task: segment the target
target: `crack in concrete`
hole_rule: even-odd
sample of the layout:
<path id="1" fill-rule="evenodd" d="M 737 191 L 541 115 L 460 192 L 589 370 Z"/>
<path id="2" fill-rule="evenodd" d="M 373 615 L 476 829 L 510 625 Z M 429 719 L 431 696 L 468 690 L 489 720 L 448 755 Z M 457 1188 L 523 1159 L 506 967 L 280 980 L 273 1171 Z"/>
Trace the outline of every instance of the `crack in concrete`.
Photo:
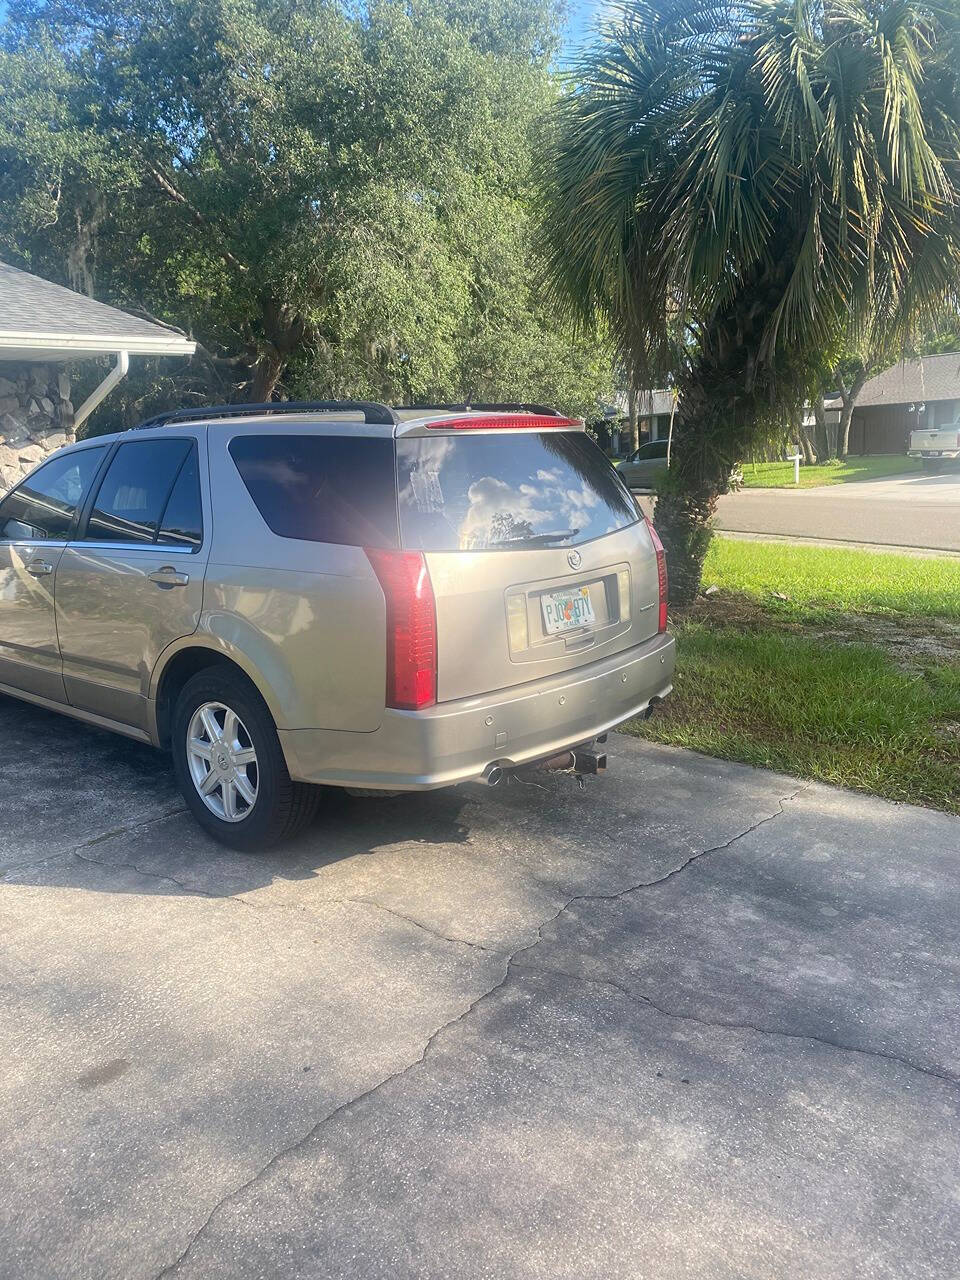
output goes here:
<path id="1" fill-rule="evenodd" d="M 513 953 L 511 963 L 518 956 L 533 949 L 542 942 L 544 930 L 577 903 L 594 901 L 601 902 L 615 901 L 641 890 L 655 887 L 672 879 L 705 857 L 725 851 L 763 826 L 783 815 L 785 804 L 790 803 L 810 787 L 811 783 L 804 783 L 788 795 L 778 798 L 778 810 L 761 818 L 723 843 L 694 853 L 680 864 L 661 876 L 639 882 L 614 892 L 575 895 L 567 900 L 554 915 L 540 924 L 535 938 L 531 943 Z"/>
<path id="2" fill-rule="evenodd" d="M 817 1044 L 840 1052 L 875 1058 L 897 1064 L 919 1074 L 944 1082 L 956 1088 L 960 1088 L 960 1077 L 948 1072 L 925 1066 L 913 1060 L 894 1053 L 848 1044 L 810 1032 L 789 1032 L 752 1023 L 705 1017 L 690 1013 L 683 1013 L 668 1009 L 646 996 L 632 990 L 613 979 L 592 977 L 562 968 L 524 963 L 515 966 L 518 972 L 525 972 L 547 974 L 590 985 L 610 988 L 640 1007 L 645 1007 L 671 1020 L 690 1022 L 707 1028 L 754 1033 L 764 1037 L 784 1039 Z"/>
<path id="3" fill-rule="evenodd" d="M 105 861 L 88 856 L 77 849 L 59 856 L 72 856 L 88 864 L 107 869 L 127 870 L 151 879 L 174 885 L 185 894 L 236 904 L 255 912 L 291 912 L 307 915 L 335 905 L 354 905 L 372 908 L 393 916 L 439 940 L 495 955 L 507 955 L 503 948 L 491 948 L 466 938 L 442 933 L 422 921 L 371 898 L 363 897 L 340 897 L 324 898 L 308 905 L 285 903 L 258 903 L 245 896 L 245 890 L 238 893 L 218 893 L 189 886 L 171 874 L 149 870 L 135 863 Z M 108 837 L 101 837 L 80 848 L 100 843 Z"/>
<path id="4" fill-rule="evenodd" d="M 442 1034 L 465 1020 L 483 1003 L 500 991 L 508 980 L 519 956 L 535 948 L 542 940 L 543 930 L 576 902 L 593 900 L 610 901 L 670 879 L 707 855 L 723 851 L 784 812 L 784 805 L 795 798 L 810 785 L 804 784 L 789 795 L 779 799 L 777 811 L 760 819 L 722 844 L 695 853 L 663 876 L 628 887 L 615 893 L 575 895 L 567 900 L 553 916 L 539 925 L 533 941 L 515 950 L 507 956 L 502 976 L 495 984 L 477 996 L 460 1014 L 444 1023 L 429 1035 L 420 1054 L 408 1064 L 355 1097 L 343 1103 L 317 1121 L 307 1133 L 272 1156 L 260 1169 L 214 1204 L 207 1216 L 190 1238 L 181 1253 L 157 1274 L 156 1280 L 173 1275 L 182 1265 L 221 1209 L 251 1188 L 282 1160 L 302 1148 L 326 1125 L 352 1108 L 359 1105 L 393 1082 L 402 1078 L 422 1064 Z M 353 899 L 387 911 L 391 910 L 371 900 Z M 423 926 L 407 917 L 400 917 L 412 924 Z"/>
<path id="5" fill-rule="evenodd" d="M 371 898 L 357 898 L 350 897 L 336 900 L 325 900 L 369 906 L 393 916 L 425 932 L 429 935 L 439 940 L 481 951 L 488 954 L 499 955 L 509 954 L 500 948 L 492 948 L 465 938 L 442 933 L 419 920 Z"/>
<path id="6" fill-rule="evenodd" d="M 71 856 L 89 865 L 108 870 L 127 870 L 146 878 L 175 885 L 183 893 L 187 895 L 241 903 L 246 906 L 252 905 L 237 895 L 229 895 L 213 893 L 209 891 L 188 886 L 169 873 L 163 873 L 147 870 L 134 863 L 105 861 L 88 856 L 78 850 L 74 850 Z"/>
<path id="7" fill-rule="evenodd" d="M 179 807 L 148 821 L 113 830 L 88 840 L 71 851 L 69 855 L 89 865 L 97 866 L 107 870 L 128 870 L 147 878 L 175 885 L 182 892 L 189 895 L 216 899 L 236 896 L 219 894 L 189 886 L 184 883 L 171 874 L 146 869 L 135 863 L 106 861 L 86 855 L 83 851 L 96 847 L 112 839 L 137 832 L 187 812 L 186 807 Z"/>
<path id="8" fill-rule="evenodd" d="M 81 843 L 74 852 L 80 849 L 90 848 L 114 838 L 141 830 L 187 812 L 186 807 L 182 805 L 148 819 L 104 832 Z"/>
<path id="9" fill-rule="evenodd" d="M 763 817 L 724 843 L 699 851 L 663 875 L 610 893 L 576 895 L 566 900 L 554 915 L 539 925 L 534 940 L 510 954 L 510 964 L 518 956 L 541 943 L 543 930 L 567 911 L 573 904 L 584 901 L 608 901 L 617 900 L 631 893 L 666 882 L 706 856 L 726 850 L 767 823 L 783 815 L 785 804 L 794 800 L 813 784 L 805 783 L 786 796 L 778 798 L 778 811 Z M 371 898 L 326 899 L 325 901 L 354 902 L 372 906 L 407 922 L 441 940 L 463 945 L 494 954 L 508 954 L 500 948 L 490 948 L 465 938 L 443 934 L 418 920 Z M 553 887 L 560 891 L 559 885 Z"/>
<path id="10" fill-rule="evenodd" d="M 439 940 L 495 955 L 507 955 L 503 949 L 489 947 L 467 938 L 442 933 L 418 919 L 369 897 L 343 897 L 325 898 L 309 905 L 281 903 L 258 903 L 245 896 L 247 890 L 236 893 L 218 893 L 188 885 L 170 873 L 151 870 L 133 862 L 106 861 L 89 856 L 82 852 L 117 837 L 135 832 L 185 812 L 186 808 L 180 808 L 141 823 L 110 831 L 94 837 L 72 850 L 66 851 L 43 861 L 73 857 L 85 863 L 106 869 L 127 870 L 153 880 L 174 885 L 184 894 L 235 903 L 254 911 L 293 911 L 305 914 L 334 905 L 358 905 L 377 909 L 395 917 Z M 27 864 L 37 866 L 43 863 Z"/>
<path id="11" fill-rule="evenodd" d="M 54 862 L 60 861 L 73 857 L 81 858 L 81 850 L 94 847 L 111 839 L 145 829 L 187 812 L 186 808 L 181 806 L 136 823 L 98 834 L 89 838 L 73 848 L 66 848 L 48 856 L 30 861 L 9 863 L 0 868 L 0 877 L 5 878 L 8 872 L 15 871 L 19 873 Z M 89 862 L 94 862 L 105 867 L 112 865 L 122 866 L 125 864 L 114 864 L 102 863 L 94 859 L 80 859 Z"/>
<path id="12" fill-rule="evenodd" d="M 256 1172 L 245 1181 L 221 1198 L 213 1207 L 204 1221 L 192 1236 L 178 1257 L 157 1274 L 156 1280 L 172 1275 L 179 1269 L 220 1210 L 241 1195 L 269 1173 L 274 1166 L 303 1147 L 326 1125 L 341 1115 L 365 1101 L 393 1082 L 401 1079 L 424 1062 L 435 1042 L 444 1032 L 466 1019 L 482 1002 L 495 994 L 508 979 L 512 957 L 505 964 L 503 975 L 497 982 L 470 1002 L 458 1015 L 444 1023 L 429 1035 L 420 1054 L 405 1066 L 390 1074 L 368 1089 L 339 1105 L 316 1122 L 311 1129 L 291 1144 L 277 1152 Z"/>

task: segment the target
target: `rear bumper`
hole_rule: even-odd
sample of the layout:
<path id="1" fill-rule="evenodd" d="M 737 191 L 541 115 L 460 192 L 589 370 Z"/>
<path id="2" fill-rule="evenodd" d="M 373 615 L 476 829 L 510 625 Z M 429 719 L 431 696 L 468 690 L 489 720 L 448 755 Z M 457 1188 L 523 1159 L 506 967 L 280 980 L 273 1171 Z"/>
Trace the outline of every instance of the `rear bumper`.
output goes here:
<path id="1" fill-rule="evenodd" d="M 479 697 L 441 704 L 422 712 L 387 711 L 378 730 L 366 733 L 319 730 L 280 730 L 279 737 L 291 777 L 306 782 L 391 790 L 416 790 L 440 787 L 480 778 L 488 764 L 523 765 L 587 741 L 646 710 L 651 701 L 670 693 L 675 663 L 675 643 L 670 635 L 659 635 L 640 646 L 572 672 Z"/>
<path id="2" fill-rule="evenodd" d="M 937 450 L 925 449 L 927 450 L 911 449 L 908 452 L 908 457 L 919 459 L 950 460 L 954 460 L 960 457 L 960 450 L 953 449 Z"/>

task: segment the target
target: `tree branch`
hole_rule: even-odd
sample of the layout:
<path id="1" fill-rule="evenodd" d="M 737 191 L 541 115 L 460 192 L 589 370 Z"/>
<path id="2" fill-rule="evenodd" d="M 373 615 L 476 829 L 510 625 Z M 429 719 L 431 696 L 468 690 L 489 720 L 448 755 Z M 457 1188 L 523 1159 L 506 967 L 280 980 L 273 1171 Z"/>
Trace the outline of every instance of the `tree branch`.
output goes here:
<path id="1" fill-rule="evenodd" d="M 214 223 L 203 214 L 169 181 L 161 171 L 151 165 L 149 171 L 150 175 L 165 194 L 174 202 L 182 206 L 190 215 L 193 222 L 199 227 L 209 230 L 213 229 Z M 245 272 L 249 270 L 248 266 L 239 260 L 229 249 L 221 244 L 219 251 L 225 261 L 239 271 Z"/>

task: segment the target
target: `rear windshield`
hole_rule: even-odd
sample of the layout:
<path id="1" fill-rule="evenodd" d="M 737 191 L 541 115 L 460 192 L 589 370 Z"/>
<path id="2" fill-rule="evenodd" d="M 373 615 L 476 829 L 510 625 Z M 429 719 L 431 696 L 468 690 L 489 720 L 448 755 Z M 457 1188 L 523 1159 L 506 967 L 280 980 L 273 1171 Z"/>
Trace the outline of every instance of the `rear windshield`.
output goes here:
<path id="1" fill-rule="evenodd" d="M 232 440 L 228 449 L 257 508 L 271 530 L 282 537 L 345 545 L 391 547 L 397 545 L 397 525 L 393 441 L 389 438 L 314 435 L 270 436 L 238 436 Z"/>
<path id="2" fill-rule="evenodd" d="M 615 470 L 596 445 L 582 431 L 399 438 L 397 442 L 398 487 L 402 546 L 410 549 L 438 551 L 572 546 L 626 527 L 640 519 L 637 506 Z"/>

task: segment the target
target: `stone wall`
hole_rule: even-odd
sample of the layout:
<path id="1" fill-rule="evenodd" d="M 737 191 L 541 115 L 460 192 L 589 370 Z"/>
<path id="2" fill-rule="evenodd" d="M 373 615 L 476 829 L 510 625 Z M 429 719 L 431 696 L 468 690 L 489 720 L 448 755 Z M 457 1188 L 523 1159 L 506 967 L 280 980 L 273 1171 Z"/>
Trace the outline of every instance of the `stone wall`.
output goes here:
<path id="1" fill-rule="evenodd" d="M 0 362 L 0 495 L 13 487 L 39 462 L 54 450 L 74 440 L 74 410 L 70 397 L 70 381 L 62 365 Z"/>

